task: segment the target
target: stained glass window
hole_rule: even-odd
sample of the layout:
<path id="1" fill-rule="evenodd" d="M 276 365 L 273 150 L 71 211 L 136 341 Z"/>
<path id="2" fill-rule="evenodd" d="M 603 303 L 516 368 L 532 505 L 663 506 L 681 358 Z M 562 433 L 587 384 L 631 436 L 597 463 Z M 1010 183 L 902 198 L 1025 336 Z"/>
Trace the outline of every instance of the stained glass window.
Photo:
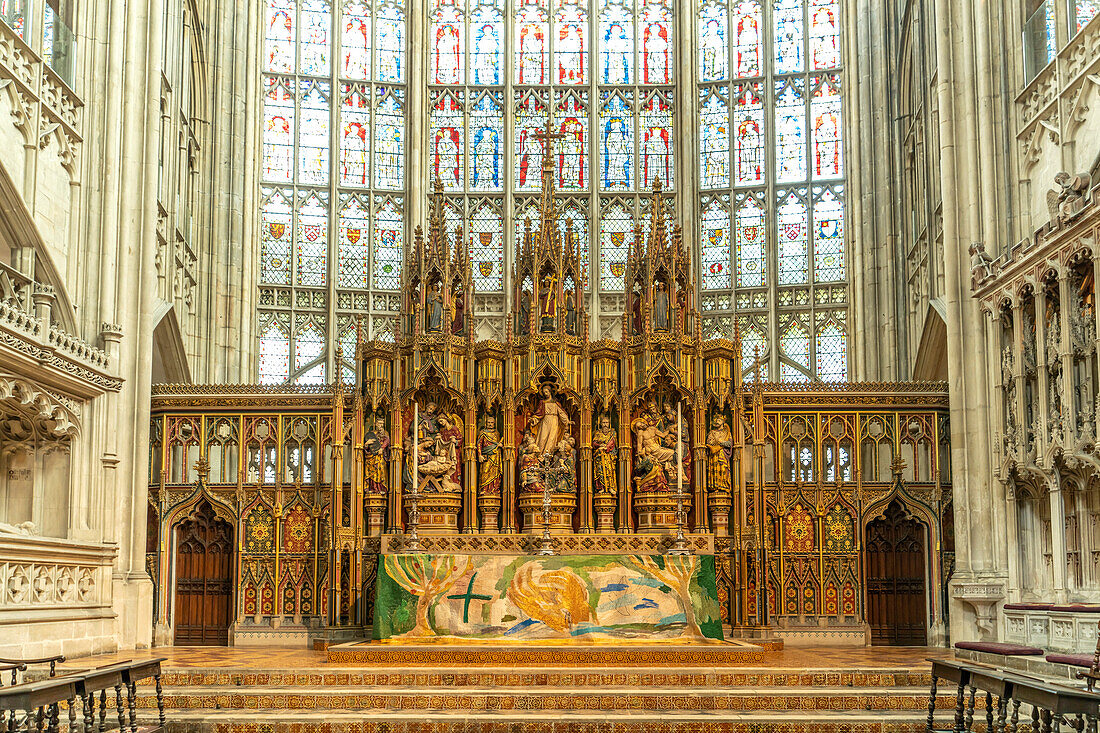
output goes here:
<path id="1" fill-rule="evenodd" d="M 504 67 L 504 47 L 503 0 L 482 0 L 473 11 L 470 17 L 470 62 L 471 74 L 470 83 L 477 85 L 494 85 L 502 83 L 502 71 Z"/>
<path id="2" fill-rule="evenodd" d="M 643 104 L 640 115 L 642 132 L 641 151 L 641 173 L 647 189 L 655 180 L 659 180 L 665 189 L 671 188 L 673 180 L 673 124 L 670 92 L 667 97 L 660 92 L 653 92 Z"/>
<path id="3" fill-rule="evenodd" d="M 562 0 L 555 15 L 554 49 L 555 59 L 555 71 L 558 84 L 586 84 L 588 69 L 588 29 L 587 12 L 581 0 Z"/>
<path id="4" fill-rule="evenodd" d="M 599 117 L 600 165 L 601 187 L 605 190 L 630 190 L 633 186 L 634 146 L 635 136 L 630 92 L 601 92 L 602 104 Z"/>
<path id="5" fill-rule="evenodd" d="M 266 0 L 264 14 L 263 97 L 261 195 L 259 218 L 258 375 L 263 382 L 320 382 L 335 374 L 346 378 L 347 358 L 335 353 L 347 347 L 348 323 L 374 323 L 370 313 L 379 308 L 389 320 L 398 301 L 369 295 L 373 292 L 397 294 L 405 233 L 405 150 L 406 12 L 404 0 L 385 0 L 369 3 L 356 0 Z M 338 344 L 329 344 L 327 326 L 333 318 L 341 329 Z M 456 30 L 460 37 L 465 28 L 460 17 Z"/>
<path id="6" fill-rule="evenodd" d="M 500 209 L 489 200 L 478 205 L 471 214 L 470 223 L 471 260 L 473 267 L 474 286 L 477 291 L 486 292 L 502 291 L 503 283 L 504 249 L 503 244 L 503 221 Z"/>
<path id="7" fill-rule="evenodd" d="M 588 180 L 587 149 L 588 117 L 586 99 L 586 93 L 569 92 L 562 96 L 556 105 L 555 114 L 557 131 L 563 136 L 558 142 L 555 163 L 558 190 L 577 190 L 586 188 Z"/>
<path id="8" fill-rule="evenodd" d="M 696 82 L 700 185 L 698 196 L 701 284 L 701 314 L 704 332 L 726 334 L 735 318 L 742 333 L 744 367 L 763 379 L 845 378 L 847 374 L 847 270 L 844 228 L 844 175 L 839 0 L 700 0 L 696 18 L 697 74 Z M 729 143 L 719 146 L 715 132 L 725 124 Z M 754 366 L 747 354 L 752 347 L 761 350 L 761 364 Z M 826 322 L 834 324 L 823 340 L 818 338 Z"/>
<path id="9" fill-rule="evenodd" d="M 453 0 L 441 0 L 436 7 L 431 30 L 431 44 L 432 82 L 436 84 L 459 84 L 463 78 L 464 54 L 463 33 L 465 28 L 463 14 Z"/>
<path id="10" fill-rule="evenodd" d="M 502 144 L 504 135 L 503 114 L 500 92 L 483 92 L 471 109 L 469 119 L 471 138 L 469 142 L 470 173 L 469 188 L 476 191 L 501 191 L 503 186 L 502 170 L 504 153 Z"/>
<path id="11" fill-rule="evenodd" d="M 632 2 L 621 0 L 600 0 L 599 22 L 599 80 L 601 84 L 631 84 L 634 80 L 634 11 Z"/>
<path id="12" fill-rule="evenodd" d="M 515 112 L 515 145 L 514 150 L 515 172 L 515 186 L 517 190 L 538 190 L 541 185 L 540 181 L 543 147 L 537 136 L 545 128 L 547 121 L 547 105 L 544 96 L 534 91 L 517 92 L 517 102 Z"/>
<path id="13" fill-rule="evenodd" d="M 608 290 L 622 290 L 624 286 L 623 279 L 627 257 L 633 244 L 634 224 L 632 213 L 625 202 L 614 200 L 602 211 L 600 228 L 601 276 L 602 287 Z"/>
<path id="14" fill-rule="evenodd" d="M 446 190 L 458 190 L 463 187 L 464 122 L 464 115 L 460 93 L 449 92 L 441 93 L 435 92 L 433 96 L 430 130 L 430 140 L 433 163 L 432 178 L 441 180 Z"/>
<path id="15" fill-rule="evenodd" d="M 639 65 L 645 84 L 669 84 L 672 80 L 672 28 L 670 8 L 668 1 L 652 0 L 646 2 L 645 1 L 640 24 L 640 54 Z"/>
<path id="16" fill-rule="evenodd" d="M 545 1 L 530 0 L 520 6 L 515 16 L 514 31 L 516 47 L 514 57 L 514 83 L 521 85 L 528 84 L 544 84 L 548 82 L 549 52 L 549 29 L 547 5 Z"/>

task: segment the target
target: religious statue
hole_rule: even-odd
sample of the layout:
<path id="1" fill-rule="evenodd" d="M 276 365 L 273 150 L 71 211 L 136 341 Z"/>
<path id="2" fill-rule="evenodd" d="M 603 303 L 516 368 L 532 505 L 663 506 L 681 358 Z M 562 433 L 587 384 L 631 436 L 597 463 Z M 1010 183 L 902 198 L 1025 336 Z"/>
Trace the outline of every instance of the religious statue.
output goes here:
<path id="1" fill-rule="evenodd" d="M 443 320 L 444 306 L 439 283 L 432 284 L 426 303 L 426 330 L 429 332 L 438 332 L 443 330 Z"/>
<path id="2" fill-rule="evenodd" d="M 1057 188 L 1047 192 L 1047 201 L 1051 223 L 1055 226 L 1061 226 L 1076 217 L 1084 208 L 1086 203 L 1085 198 L 1088 194 L 1091 183 L 1091 177 L 1089 173 L 1080 173 L 1074 176 L 1062 171 L 1057 174 L 1054 180 Z"/>
<path id="3" fill-rule="evenodd" d="M 416 330 L 416 306 L 419 301 L 419 293 L 415 285 L 410 291 L 410 302 L 412 305 L 410 312 L 406 314 L 405 313 L 407 334 L 411 336 Z"/>
<path id="4" fill-rule="evenodd" d="M 550 462 L 551 487 L 553 492 L 569 494 L 574 493 L 576 484 L 575 477 L 576 454 L 575 447 L 575 442 L 572 436 L 567 435 L 559 444 Z"/>
<path id="5" fill-rule="evenodd" d="M 502 481 L 502 459 L 501 438 L 496 428 L 494 419 L 488 415 L 483 420 L 476 443 L 478 459 L 481 465 L 480 475 L 478 485 L 478 492 L 480 496 L 495 496 L 500 494 Z"/>
<path id="6" fill-rule="evenodd" d="M 571 427 L 571 420 L 567 412 L 555 399 L 550 384 L 544 384 L 540 390 L 543 399 L 533 416 L 533 420 L 536 424 L 535 442 L 540 457 L 548 453 L 553 453 L 567 436 Z"/>
<path id="7" fill-rule="evenodd" d="M 519 466 L 521 491 L 525 493 L 537 491 L 542 491 L 542 486 L 540 466 L 540 455 L 535 440 L 534 432 L 528 430 L 525 434 L 520 450 Z"/>
<path id="8" fill-rule="evenodd" d="M 732 455 L 732 433 L 724 415 L 717 413 L 712 416 L 712 427 L 706 438 L 706 445 L 708 458 L 707 469 L 707 487 L 710 492 L 717 492 L 730 493 L 732 489 L 730 466 L 730 459 Z"/>
<path id="9" fill-rule="evenodd" d="M 644 331 L 642 313 L 642 294 L 638 285 L 635 283 L 632 293 L 631 303 L 632 319 L 633 335 L 641 335 Z"/>
<path id="10" fill-rule="evenodd" d="M 634 420 L 630 427 L 636 438 L 634 476 L 638 491 L 658 491 L 667 489 L 676 464 L 676 449 L 668 445 L 670 434 L 662 428 L 662 420 L 655 403 L 651 401 L 648 405 L 648 412 Z M 675 441 L 674 433 L 671 439 Z"/>
<path id="11" fill-rule="evenodd" d="M 411 450 L 414 439 L 417 447 L 416 473 L 418 485 L 421 491 L 443 493 L 461 493 L 459 454 L 462 440 L 461 422 L 456 416 L 438 413 L 435 402 L 430 402 L 420 416 L 419 425 L 410 427 L 410 436 L 405 444 L 410 466 L 412 461 Z"/>
<path id="12" fill-rule="evenodd" d="M 613 494 L 617 493 L 617 468 L 618 454 L 616 433 L 611 427 L 610 417 L 605 414 L 600 417 L 598 430 L 592 436 L 593 462 L 593 481 L 595 494 L 609 493 Z"/>
<path id="13" fill-rule="evenodd" d="M 675 302 L 676 306 L 676 316 L 678 329 L 682 334 L 688 325 L 687 322 L 687 293 L 681 284 L 677 290 Z"/>
<path id="14" fill-rule="evenodd" d="M 971 268 L 972 288 L 977 288 L 981 286 L 994 276 L 993 262 L 990 256 L 986 253 L 984 243 L 980 242 L 975 242 L 970 245 L 969 250 L 971 258 Z"/>
<path id="15" fill-rule="evenodd" d="M 577 333 L 577 313 L 574 295 L 572 289 L 566 291 L 565 296 L 565 333 L 574 337 Z"/>
<path id="16" fill-rule="evenodd" d="M 462 291 L 461 286 L 456 286 L 452 299 L 454 309 L 454 313 L 451 326 L 451 333 L 455 335 L 463 335 L 465 324 L 465 299 Z"/>
<path id="17" fill-rule="evenodd" d="M 531 293 L 529 289 L 525 288 L 521 291 L 519 308 L 518 335 L 527 335 L 530 330 L 530 322 L 532 302 Z"/>
<path id="18" fill-rule="evenodd" d="M 540 328 L 540 333 L 552 333 L 554 330 L 554 324 L 556 312 L 556 303 L 555 280 L 549 276 L 543 278 L 539 304 Z"/>
<path id="19" fill-rule="evenodd" d="M 659 280 L 653 298 L 653 326 L 655 331 L 669 331 L 669 295 L 667 283 Z"/>
<path id="20" fill-rule="evenodd" d="M 388 464 L 391 444 L 389 435 L 385 428 L 385 419 L 379 415 L 375 420 L 372 426 L 368 428 L 364 440 L 364 468 L 368 493 L 379 494 L 387 494 L 387 482 Z"/>

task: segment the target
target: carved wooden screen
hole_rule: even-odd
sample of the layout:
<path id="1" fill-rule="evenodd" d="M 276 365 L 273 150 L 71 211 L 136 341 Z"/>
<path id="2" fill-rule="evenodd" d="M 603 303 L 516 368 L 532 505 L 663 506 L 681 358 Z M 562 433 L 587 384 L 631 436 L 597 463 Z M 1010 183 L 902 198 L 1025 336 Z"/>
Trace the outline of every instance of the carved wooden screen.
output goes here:
<path id="1" fill-rule="evenodd" d="M 867 589 L 867 620 L 871 628 L 872 644 L 899 645 L 926 645 L 927 605 L 925 594 L 926 567 L 924 525 L 918 521 L 907 517 L 901 505 L 895 501 L 889 505 L 884 516 L 869 523 L 866 532 Z"/>
<path id="2" fill-rule="evenodd" d="M 233 533 L 230 525 L 216 517 L 210 505 L 203 502 L 196 513 L 177 527 L 175 641 L 176 645 L 227 645 L 231 614 L 231 601 L 233 542 Z"/>

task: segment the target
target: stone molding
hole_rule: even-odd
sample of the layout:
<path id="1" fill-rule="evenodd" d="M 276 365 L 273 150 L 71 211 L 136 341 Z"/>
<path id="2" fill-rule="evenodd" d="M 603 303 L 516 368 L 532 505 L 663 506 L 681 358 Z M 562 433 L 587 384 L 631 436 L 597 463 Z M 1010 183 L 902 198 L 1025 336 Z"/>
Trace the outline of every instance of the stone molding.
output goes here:
<path id="1" fill-rule="evenodd" d="M 0 533 L 0 625 L 23 622 L 44 616 L 41 620 L 56 620 L 59 611 L 74 618 L 86 618 L 82 611 L 110 606 L 112 594 L 109 578 L 118 547 L 107 545 L 96 545 L 51 538 Z"/>

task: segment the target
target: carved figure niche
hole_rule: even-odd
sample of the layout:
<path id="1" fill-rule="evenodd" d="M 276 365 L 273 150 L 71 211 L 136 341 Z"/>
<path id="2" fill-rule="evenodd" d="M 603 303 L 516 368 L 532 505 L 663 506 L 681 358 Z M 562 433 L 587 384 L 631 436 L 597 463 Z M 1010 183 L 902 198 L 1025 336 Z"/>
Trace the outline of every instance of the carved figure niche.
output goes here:
<path id="1" fill-rule="evenodd" d="M 405 463 L 403 477 L 406 513 L 409 508 L 409 492 L 412 487 L 414 442 L 416 447 L 416 463 L 415 472 L 419 494 L 420 532 L 458 532 L 458 517 L 462 503 L 462 472 L 463 422 L 460 416 L 463 409 L 455 395 L 442 387 L 439 375 L 430 375 L 406 404 L 403 415 Z M 419 405 L 418 424 L 414 426 L 414 404 Z"/>
<path id="2" fill-rule="evenodd" d="M 579 406 L 575 395 L 561 390 L 552 377 L 544 377 L 535 388 L 529 388 L 521 395 L 515 423 L 517 451 L 517 507 L 523 519 L 522 531 L 537 532 L 543 528 L 544 491 L 549 489 L 551 500 L 550 531 L 567 532 L 576 530 L 575 522 L 577 502 L 576 468 Z"/>
<path id="3" fill-rule="evenodd" d="M 634 490 L 634 507 L 639 531 L 660 531 L 676 526 L 677 489 L 682 480 L 684 509 L 690 519 L 692 508 L 690 430 L 692 419 L 689 398 L 665 375 L 656 379 L 652 387 L 644 392 L 636 404 L 631 422 L 632 448 L 632 479 Z M 677 423 L 677 405 L 681 407 L 679 429 Z"/>

